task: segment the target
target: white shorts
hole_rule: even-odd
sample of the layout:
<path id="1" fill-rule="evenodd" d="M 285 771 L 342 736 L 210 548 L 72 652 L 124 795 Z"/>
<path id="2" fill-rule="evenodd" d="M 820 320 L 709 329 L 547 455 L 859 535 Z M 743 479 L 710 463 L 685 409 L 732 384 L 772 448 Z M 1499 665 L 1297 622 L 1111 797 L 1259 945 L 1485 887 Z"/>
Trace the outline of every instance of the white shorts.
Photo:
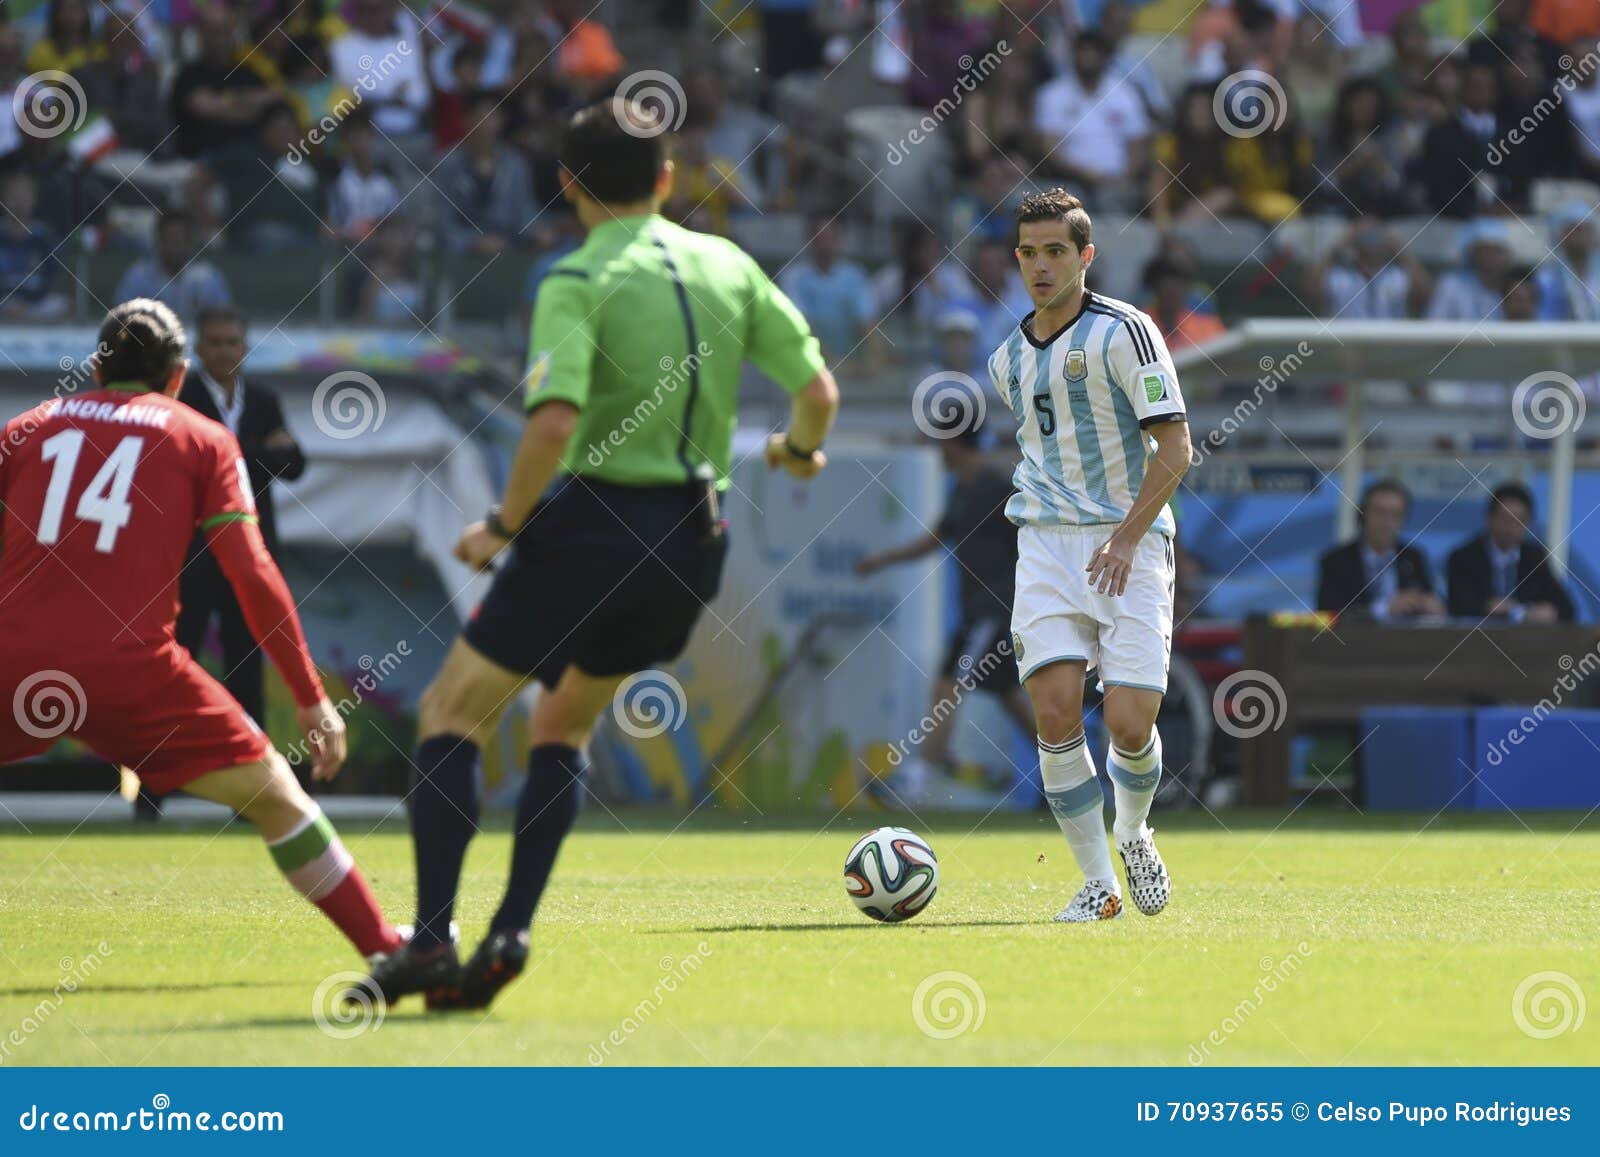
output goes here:
<path id="1" fill-rule="evenodd" d="M 1099 526 L 1022 526 L 1018 535 L 1018 558 L 1012 624 L 1015 657 L 1022 679 L 1055 661 L 1080 660 L 1100 672 L 1101 684 L 1138 687 L 1165 693 L 1171 646 L 1175 569 L 1171 540 L 1157 532 L 1147 532 L 1136 549 L 1125 592 L 1118 597 L 1092 590 L 1086 568 L 1094 552 L 1106 541 L 1115 527 Z"/>

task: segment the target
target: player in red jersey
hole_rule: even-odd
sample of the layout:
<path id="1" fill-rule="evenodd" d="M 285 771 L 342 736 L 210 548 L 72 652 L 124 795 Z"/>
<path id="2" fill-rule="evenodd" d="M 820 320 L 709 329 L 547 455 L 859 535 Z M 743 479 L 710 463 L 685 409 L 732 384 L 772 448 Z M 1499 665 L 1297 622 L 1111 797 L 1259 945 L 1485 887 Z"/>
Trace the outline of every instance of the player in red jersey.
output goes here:
<path id="1" fill-rule="evenodd" d="M 306 794 L 268 739 L 234 699 L 174 639 L 179 574 L 196 527 L 206 532 L 212 553 L 232 585 L 252 631 L 294 694 L 317 781 L 332 779 L 345 758 L 345 731 L 310 658 L 290 593 L 261 539 L 240 447 L 228 429 L 175 400 L 187 369 L 184 329 L 167 305 L 137 298 L 113 309 L 101 327 L 93 391 L 45 402 L 6 424 L 0 446 L 0 765 L 43 752 L 68 733 L 161 793 L 179 790 L 229 806 L 260 830 L 281 872 L 369 958 L 393 951 L 402 942 L 319 806 Z"/>

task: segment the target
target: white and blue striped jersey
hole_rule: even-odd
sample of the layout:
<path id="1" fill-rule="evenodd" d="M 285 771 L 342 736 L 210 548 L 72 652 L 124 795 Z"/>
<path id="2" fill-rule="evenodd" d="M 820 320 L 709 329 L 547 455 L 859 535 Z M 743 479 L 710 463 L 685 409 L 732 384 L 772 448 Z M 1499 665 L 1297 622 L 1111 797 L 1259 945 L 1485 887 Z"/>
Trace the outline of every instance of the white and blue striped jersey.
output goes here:
<path id="1" fill-rule="evenodd" d="M 1184 420 L 1184 405 L 1171 356 L 1158 329 L 1147 314 L 1124 302 L 1087 292 L 1079 315 L 1043 342 L 1030 333 L 1031 312 L 989 359 L 989 372 L 996 391 L 1012 407 L 1022 458 L 1012 477 L 1016 491 L 1006 507 L 1006 515 L 1018 525 L 1088 525 L 1120 523 L 1127 515 L 1141 487 L 1153 441 L 1145 429 L 1158 422 Z M 1176 529 L 1169 506 L 1159 514 L 1151 529 L 1171 537 Z"/>

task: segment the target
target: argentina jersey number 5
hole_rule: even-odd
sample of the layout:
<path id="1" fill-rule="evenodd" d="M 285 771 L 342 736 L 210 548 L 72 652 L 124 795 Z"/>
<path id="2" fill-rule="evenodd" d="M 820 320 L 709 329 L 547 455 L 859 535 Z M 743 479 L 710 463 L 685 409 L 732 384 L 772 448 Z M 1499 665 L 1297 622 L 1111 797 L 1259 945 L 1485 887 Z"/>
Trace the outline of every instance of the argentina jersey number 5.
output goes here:
<path id="1" fill-rule="evenodd" d="M 1013 477 L 1016 490 L 1006 509 L 1009 518 L 1020 525 L 1112 525 L 1123 521 L 1140 489 L 1153 442 L 1145 430 L 1159 422 L 1185 419 L 1184 406 L 1172 360 L 1160 333 L 1148 316 L 1125 302 L 1087 293 L 1078 316 L 1042 341 L 1028 330 L 1031 314 L 990 357 L 989 370 L 995 389 L 1013 410 L 1022 457 Z M 1163 510 L 1152 529 L 1169 536 L 1175 532 L 1170 510 Z"/>

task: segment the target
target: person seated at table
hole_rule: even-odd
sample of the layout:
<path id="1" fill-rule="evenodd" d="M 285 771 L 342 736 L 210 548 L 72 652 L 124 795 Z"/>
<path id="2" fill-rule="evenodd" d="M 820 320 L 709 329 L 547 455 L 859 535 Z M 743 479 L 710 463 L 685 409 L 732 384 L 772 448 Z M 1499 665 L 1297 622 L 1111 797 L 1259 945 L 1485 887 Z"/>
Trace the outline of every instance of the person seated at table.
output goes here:
<path id="1" fill-rule="evenodd" d="M 1320 561 L 1316 609 L 1341 614 L 1364 613 L 1380 620 L 1445 614 L 1445 607 L 1435 592 L 1429 563 L 1425 554 L 1412 543 L 1399 543 L 1399 535 L 1410 513 L 1410 495 L 1398 481 L 1385 480 L 1372 484 L 1362 496 L 1360 511 L 1361 532 L 1359 538 L 1325 552 Z"/>
<path id="2" fill-rule="evenodd" d="M 1448 557 L 1447 572 L 1449 611 L 1452 616 L 1507 619 L 1514 623 L 1542 623 L 1569 622 L 1574 618 L 1574 603 L 1551 567 L 1549 553 L 1530 533 L 1534 503 L 1528 488 L 1513 482 L 1496 487 L 1488 503 L 1486 532 L 1462 545 Z"/>

